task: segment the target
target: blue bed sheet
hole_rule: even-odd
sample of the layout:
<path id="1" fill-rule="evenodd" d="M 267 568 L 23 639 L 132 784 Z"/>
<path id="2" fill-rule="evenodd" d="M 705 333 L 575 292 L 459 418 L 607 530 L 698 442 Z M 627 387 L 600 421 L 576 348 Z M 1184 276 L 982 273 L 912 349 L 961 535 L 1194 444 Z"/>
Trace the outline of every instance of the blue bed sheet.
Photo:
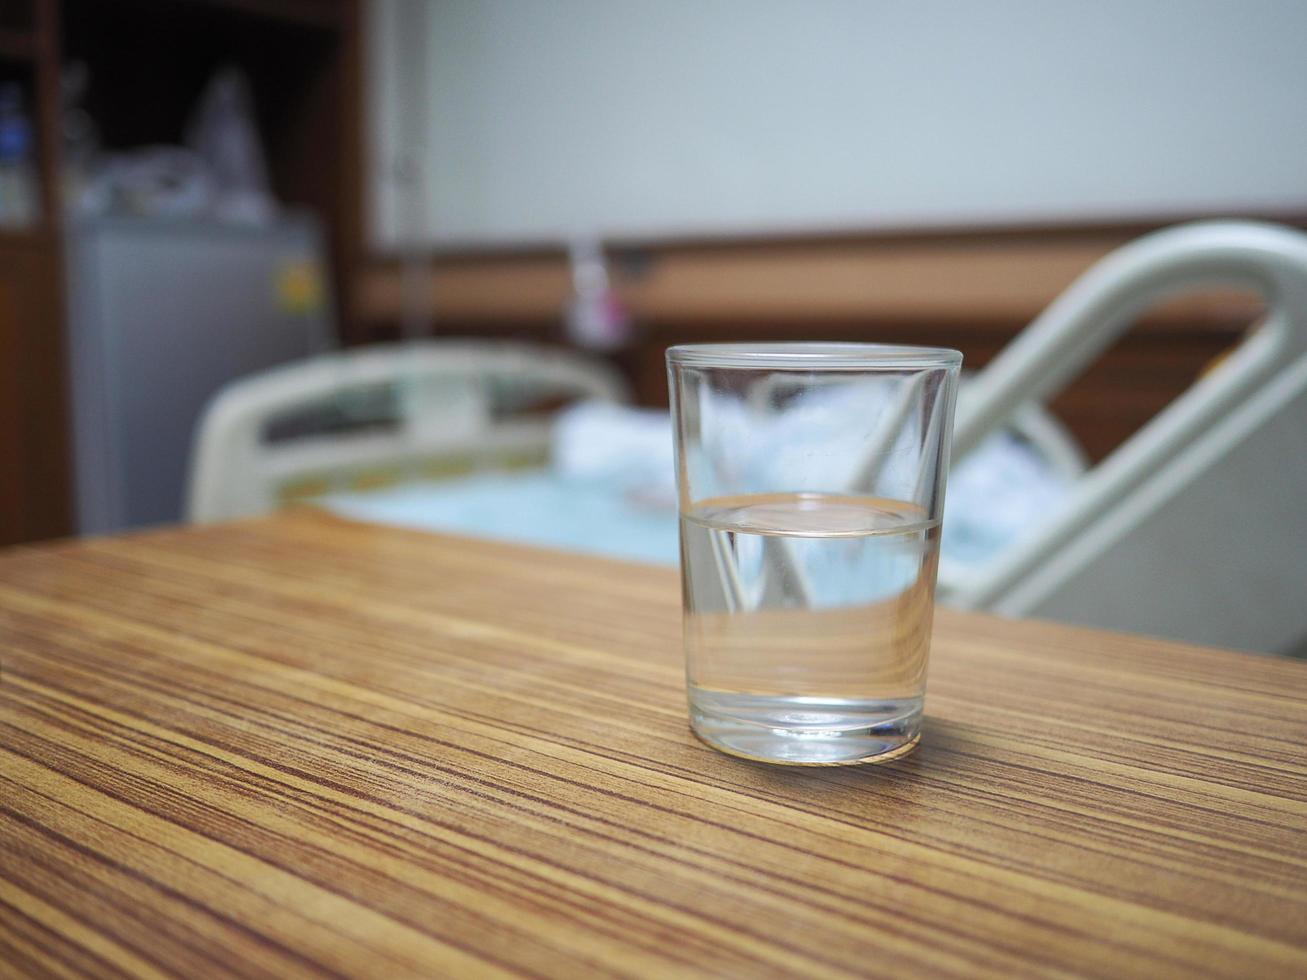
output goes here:
<path id="1" fill-rule="evenodd" d="M 597 481 L 571 478 L 549 471 L 507 474 L 481 474 L 453 480 L 411 483 L 379 491 L 330 495 L 319 502 L 337 514 L 360 520 L 419 529 L 463 534 L 664 565 L 675 565 L 678 560 L 677 518 L 673 509 L 657 509 L 637 503 L 619 488 Z"/>

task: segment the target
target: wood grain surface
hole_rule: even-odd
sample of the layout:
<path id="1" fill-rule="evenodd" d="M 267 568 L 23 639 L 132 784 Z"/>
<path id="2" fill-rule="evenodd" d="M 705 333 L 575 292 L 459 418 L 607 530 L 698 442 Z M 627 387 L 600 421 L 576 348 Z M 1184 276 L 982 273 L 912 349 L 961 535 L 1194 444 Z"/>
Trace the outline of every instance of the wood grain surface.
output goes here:
<path id="1" fill-rule="evenodd" d="M 790 770 L 745 763 L 707 750 L 686 730 L 677 583 L 673 571 L 353 524 L 306 511 L 255 522 L 10 551 L 0 563 L 0 975 L 115 976 L 864 976 L 1044 975 L 1304 977 L 1307 965 L 1307 665 L 1080 630 L 944 612 L 937 621 L 923 746 L 909 758 L 881 768 Z"/>

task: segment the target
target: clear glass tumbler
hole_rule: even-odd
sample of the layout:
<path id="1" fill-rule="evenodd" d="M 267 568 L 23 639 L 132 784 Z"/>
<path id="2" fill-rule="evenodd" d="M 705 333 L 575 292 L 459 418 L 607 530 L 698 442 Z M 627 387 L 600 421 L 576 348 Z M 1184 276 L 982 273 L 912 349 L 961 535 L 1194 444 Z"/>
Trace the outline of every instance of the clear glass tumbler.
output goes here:
<path id="1" fill-rule="evenodd" d="M 910 751 L 919 741 L 955 393 L 962 357 L 954 350 L 857 344 L 798 343 L 691 345 L 669 348 L 667 355 L 676 444 L 687 683 L 692 728 L 704 742 L 730 754 L 774 763 L 828 765 L 886 761 Z"/>

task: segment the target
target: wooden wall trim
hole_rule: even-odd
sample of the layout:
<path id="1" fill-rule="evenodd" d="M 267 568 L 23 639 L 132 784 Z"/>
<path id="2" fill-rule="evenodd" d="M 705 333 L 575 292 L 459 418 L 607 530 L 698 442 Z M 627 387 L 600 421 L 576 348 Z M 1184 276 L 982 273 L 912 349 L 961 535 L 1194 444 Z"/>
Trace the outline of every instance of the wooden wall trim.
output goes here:
<path id="1" fill-rule="evenodd" d="M 1096 260 L 1150 228 L 1136 225 L 1126 228 L 984 233 L 701 245 L 685 244 L 654 248 L 614 248 L 611 253 L 614 284 L 630 313 L 641 321 L 661 324 L 747 321 L 758 325 L 886 320 L 957 324 L 1029 321 Z M 563 253 L 433 255 L 428 259 L 426 316 L 471 326 L 498 321 L 557 321 L 570 293 L 570 273 Z M 1233 321 L 1253 319 L 1260 306 L 1253 297 L 1238 292 L 1217 291 L 1186 297 L 1155 312 L 1149 322 L 1219 323 L 1224 329 Z M 403 293 L 399 263 L 392 258 L 367 263 L 358 283 L 358 311 L 364 323 L 390 323 L 400 319 Z"/>

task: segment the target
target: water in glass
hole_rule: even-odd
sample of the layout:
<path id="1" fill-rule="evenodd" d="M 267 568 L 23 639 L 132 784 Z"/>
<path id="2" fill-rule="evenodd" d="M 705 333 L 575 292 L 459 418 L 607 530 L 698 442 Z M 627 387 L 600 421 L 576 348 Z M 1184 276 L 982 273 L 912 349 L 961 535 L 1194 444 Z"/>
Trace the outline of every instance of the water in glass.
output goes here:
<path id="1" fill-rule="evenodd" d="M 748 495 L 704 500 L 682 513 L 681 528 L 688 685 L 692 725 L 701 738 L 730 753 L 764 760 L 823 765 L 889 760 L 910 750 L 919 738 L 938 556 L 939 524 L 913 503 L 871 497 L 797 493 Z"/>

